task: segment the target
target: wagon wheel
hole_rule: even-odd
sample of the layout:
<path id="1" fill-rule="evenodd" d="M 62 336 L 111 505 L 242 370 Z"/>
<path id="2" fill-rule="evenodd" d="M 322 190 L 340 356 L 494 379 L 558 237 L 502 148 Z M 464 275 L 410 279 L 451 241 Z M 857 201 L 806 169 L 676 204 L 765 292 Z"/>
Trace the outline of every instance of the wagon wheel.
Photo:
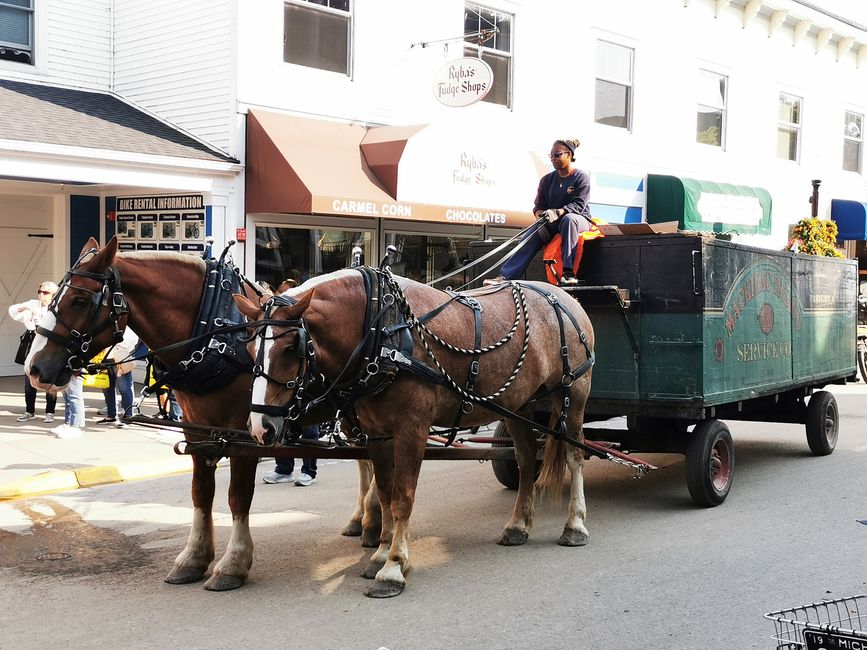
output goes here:
<path id="1" fill-rule="evenodd" d="M 516 460 L 494 459 L 491 461 L 494 474 L 498 481 L 505 487 L 509 489 L 516 490 L 519 484 L 519 472 Z M 504 438 L 508 440 L 510 447 L 511 441 L 504 422 L 500 421 L 497 426 L 494 433 L 494 438 Z M 537 478 L 541 470 L 542 462 L 537 460 L 536 463 L 534 479 Z M 491 447 L 502 447 L 507 446 L 506 444 L 494 442 Z"/>
<path id="2" fill-rule="evenodd" d="M 686 454 L 687 486 L 692 499 L 697 505 L 708 507 L 720 505 L 726 498 L 732 485 L 735 462 L 734 446 L 730 431 L 724 423 L 715 419 L 699 422 L 688 440 Z"/>
<path id="3" fill-rule="evenodd" d="M 818 391 L 811 396 L 807 406 L 806 429 L 807 441 L 812 453 L 817 456 L 831 455 L 836 445 L 839 431 L 839 414 L 836 400 L 832 393 L 825 391 Z"/>

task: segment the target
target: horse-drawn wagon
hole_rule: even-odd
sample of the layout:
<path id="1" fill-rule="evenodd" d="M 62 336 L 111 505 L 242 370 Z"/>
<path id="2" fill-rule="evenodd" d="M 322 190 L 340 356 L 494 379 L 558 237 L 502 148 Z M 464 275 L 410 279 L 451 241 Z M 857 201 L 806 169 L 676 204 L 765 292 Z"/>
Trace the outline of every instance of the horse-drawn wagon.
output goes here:
<path id="1" fill-rule="evenodd" d="M 184 407 L 186 446 L 178 451 L 193 454 L 193 524 L 188 541 L 165 580 L 176 585 L 205 578 L 215 554 L 212 515 L 215 459 L 231 456 L 229 495 L 234 527 L 226 550 L 204 585 L 213 590 L 235 589 L 245 582 L 253 559 L 249 515 L 258 456 L 373 457 L 383 517 L 377 548 L 361 575 L 375 580 L 367 595 L 387 598 L 403 591 L 409 555 L 408 528 L 421 459 L 433 457 L 496 459 L 498 472 L 516 460 L 523 472 L 512 471 L 519 489 L 511 517 L 497 542 L 515 546 L 527 541 L 534 505 L 533 467 L 545 442 L 540 484 L 559 492 L 567 470 L 571 477 L 567 518 L 558 544 L 579 547 L 587 542 L 582 471 L 584 454 L 599 455 L 646 471 L 648 464 L 623 454 L 623 450 L 685 452 L 690 493 L 703 506 L 722 503 L 731 485 L 735 451 L 723 418 L 805 423 L 809 447 L 818 455 L 831 453 L 837 440 L 838 414 L 833 394 L 814 390 L 855 376 L 855 263 L 753 249 L 696 235 L 610 236 L 586 245 L 580 273 L 585 283 L 569 291 L 539 283 L 511 283 L 468 295 L 443 292 L 380 269 L 343 270 L 310 281 L 278 297 L 260 294 L 228 261 L 144 253 L 118 256 L 116 238 L 102 249 L 91 239 L 64 279 L 24 367 L 36 387 L 57 391 L 101 349 L 117 341 L 128 324 L 158 356 Z M 338 413 L 355 421 L 353 447 L 302 447 L 288 435 L 294 424 L 328 419 Z M 430 425 L 474 427 L 506 415 L 513 449 L 499 436 L 493 448 L 455 447 L 453 432 L 444 435 L 445 448 L 429 446 Z M 583 422 L 627 416 L 628 429 L 589 429 Z M 284 447 L 260 446 L 280 437 Z"/>
<path id="2" fill-rule="evenodd" d="M 586 243 L 580 269 L 583 284 L 567 290 L 584 305 L 596 332 L 596 361 L 585 420 L 598 422 L 585 428 L 586 438 L 616 442 L 623 451 L 685 453 L 688 489 L 696 503 L 709 507 L 722 503 L 731 488 L 735 454 L 731 435 L 723 420 L 748 420 L 805 424 L 808 447 L 816 456 L 832 453 L 838 436 L 838 408 L 832 393 L 818 389 L 854 378 L 856 372 L 855 341 L 857 306 L 857 266 L 855 261 L 818 257 L 754 248 L 706 235 L 686 234 L 613 235 Z M 514 482 L 513 465 L 497 462 L 497 477 L 507 486 Z M 627 428 L 605 428 L 598 421 L 626 415 Z"/>

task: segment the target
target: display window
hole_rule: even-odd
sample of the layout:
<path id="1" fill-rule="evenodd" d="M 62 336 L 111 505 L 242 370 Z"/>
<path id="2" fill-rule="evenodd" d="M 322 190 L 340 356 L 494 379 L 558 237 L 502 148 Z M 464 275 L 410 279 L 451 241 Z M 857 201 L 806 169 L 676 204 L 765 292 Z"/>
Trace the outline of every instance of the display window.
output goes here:
<path id="1" fill-rule="evenodd" d="M 300 284 L 312 277 L 351 266 L 356 263 L 373 264 L 373 230 L 352 230 L 338 228 L 318 228 L 290 225 L 257 225 L 255 229 L 255 280 L 266 282 L 275 289 L 285 280 L 290 279 Z"/>

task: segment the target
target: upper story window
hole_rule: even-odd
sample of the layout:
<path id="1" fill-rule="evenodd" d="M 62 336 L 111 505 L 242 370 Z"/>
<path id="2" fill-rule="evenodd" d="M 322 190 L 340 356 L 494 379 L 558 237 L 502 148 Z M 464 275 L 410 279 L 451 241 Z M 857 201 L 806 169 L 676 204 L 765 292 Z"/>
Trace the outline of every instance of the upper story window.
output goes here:
<path id="1" fill-rule="evenodd" d="M 33 63 L 33 0 L 0 0 L 0 60 L 9 60 L 29 64 Z"/>
<path id="2" fill-rule="evenodd" d="M 633 80 L 633 67 L 634 49 L 601 40 L 597 44 L 595 107 L 595 122 L 630 130 L 631 124 Z"/>
<path id="3" fill-rule="evenodd" d="M 863 136 L 863 121 L 864 117 L 862 114 L 846 111 L 844 122 L 843 159 L 843 170 L 861 173 L 862 148 Z"/>
<path id="4" fill-rule="evenodd" d="M 512 101 L 512 44 L 513 16 L 486 8 L 468 2 L 465 6 L 464 34 L 467 39 L 464 49 L 465 56 L 477 56 L 481 53 L 481 57 L 493 70 L 493 80 L 492 87 L 483 101 L 511 107 Z M 478 46 L 474 44 L 479 42 L 478 38 L 469 38 L 481 31 L 497 29 L 497 33 Z"/>
<path id="5" fill-rule="evenodd" d="M 799 161 L 802 102 L 802 98 L 780 92 L 778 104 L 778 121 L 777 154 L 780 158 L 793 161 Z"/>
<path id="6" fill-rule="evenodd" d="M 352 36 L 351 21 L 351 0 L 294 0 L 284 4 L 284 31 L 283 58 L 284 62 L 340 73 L 350 75 L 351 41 Z"/>
<path id="7" fill-rule="evenodd" d="M 696 142 L 703 143 L 724 148 L 725 139 L 728 77 L 706 70 L 699 70 L 699 99 L 697 107 L 697 121 Z"/>

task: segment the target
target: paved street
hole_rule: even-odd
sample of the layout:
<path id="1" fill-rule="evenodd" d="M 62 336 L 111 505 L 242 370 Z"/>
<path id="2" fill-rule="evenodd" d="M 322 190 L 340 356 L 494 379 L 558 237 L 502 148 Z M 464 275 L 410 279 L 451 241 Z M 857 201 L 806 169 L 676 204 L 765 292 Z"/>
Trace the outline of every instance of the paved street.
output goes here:
<path id="1" fill-rule="evenodd" d="M 689 500 L 681 456 L 650 455 L 662 468 L 639 482 L 624 468 L 594 460 L 589 462 L 586 483 L 591 539 L 589 546 L 573 550 L 556 546 L 565 510 L 547 500 L 540 503 L 531 540 L 521 548 L 502 548 L 493 543 L 506 520 L 515 495 L 496 483 L 489 466 L 471 462 L 430 462 L 424 465 L 413 522 L 413 570 L 406 593 L 390 601 L 367 600 L 359 573 L 369 552 L 339 533 L 350 513 L 355 486 L 354 464 L 345 461 L 326 464 L 313 488 L 258 485 L 252 517 L 255 557 L 249 583 L 240 590 L 222 594 L 205 592 L 200 585 L 168 586 L 161 581 L 185 541 L 191 517 L 187 474 L 84 489 L 0 503 L 0 598 L 9 605 L 0 612 L 5 647 L 42 648 L 62 637 L 67 647 L 224 647 L 282 645 L 315 648 L 568 648 L 772 648 L 772 626 L 761 614 L 773 609 L 867 592 L 867 525 L 867 484 L 863 479 L 867 446 L 867 401 L 863 384 L 835 388 L 842 416 L 840 442 L 831 457 L 812 458 L 801 426 L 731 422 L 738 456 L 733 491 L 721 508 L 697 509 Z M 217 523 L 218 553 L 224 548 L 231 525 L 224 495 L 229 472 L 218 470 Z M 69 559 L 38 559 L 46 554 L 69 554 Z M 260 474 L 271 468 L 268 460 L 260 465 Z"/>

